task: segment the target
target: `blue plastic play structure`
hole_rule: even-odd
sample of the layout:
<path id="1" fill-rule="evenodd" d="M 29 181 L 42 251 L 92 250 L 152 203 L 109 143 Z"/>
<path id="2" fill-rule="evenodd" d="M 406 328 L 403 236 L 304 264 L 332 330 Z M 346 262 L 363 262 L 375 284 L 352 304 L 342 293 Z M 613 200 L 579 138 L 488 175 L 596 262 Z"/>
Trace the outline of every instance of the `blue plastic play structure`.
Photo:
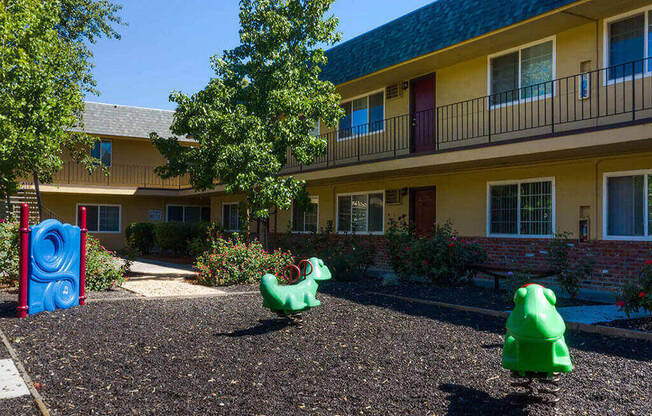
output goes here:
<path id="1" fill-rule="evenodd" d="M 81 231 L 79 227 L 64 223 L 51 219 L 32 227 L 29 240 L 28 301 L 28 313 L 33 314 L 44 311 L 53 311 L 57 309 L 64 309 L 79 305 L 80 277 L 80 249 Z"/>

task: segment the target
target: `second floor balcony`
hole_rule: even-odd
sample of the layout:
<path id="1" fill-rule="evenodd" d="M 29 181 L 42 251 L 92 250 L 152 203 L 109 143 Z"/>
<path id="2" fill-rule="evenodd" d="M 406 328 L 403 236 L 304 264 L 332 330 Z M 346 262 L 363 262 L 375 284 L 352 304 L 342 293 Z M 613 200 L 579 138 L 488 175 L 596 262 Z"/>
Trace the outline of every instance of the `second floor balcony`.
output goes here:
<path id="1" fill-rule="evenodd" d="M 615 128 L 638 123 L 652 122 L 652 57 L 552 80 L 529 86 L 457 102 L 438 105 L 428 110 L 406 114 L 321 135 L 327 144 L 327 151 L 310 165 L 302 166 L 289 155 L 285 172 L 290 173 L 442 152 L 586 132 L 595 129 Z"/>
<path id="2" fill-rule="evenodd" d="M 155 173 L 155 166 L 143 166 L 124 164 L 114 164 L 105 168 L 97 167 L 93 173 L 89 174 L 85 168 L 77 163 L 69 161 L 65 163 L 63 169 L 56 173 L 53 178 L 52 184 L 59 185 L 74 185 L 104 187 L 132 187 L 154 189 L 178 190 L 190 188 L 190 183 L 188 175 L 167 179 L 163 179 Z"/>

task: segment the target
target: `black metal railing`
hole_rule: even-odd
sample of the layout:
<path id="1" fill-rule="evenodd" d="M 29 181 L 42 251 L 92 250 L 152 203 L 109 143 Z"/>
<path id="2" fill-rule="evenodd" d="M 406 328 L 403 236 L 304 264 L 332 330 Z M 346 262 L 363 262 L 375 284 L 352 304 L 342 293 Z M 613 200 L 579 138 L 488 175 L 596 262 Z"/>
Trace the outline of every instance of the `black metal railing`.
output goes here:
<path id="1" fill-rule="evenodd" d="M 381 160 L 479 145 L 484 145 L 520 139 L 532 139 L 600 127 L 617 125 L 652 118 L 652 57 L 552 80 L 516 89 L 444 105 L 422 112 L 402 115 L 348 129 L 328 133 L 321 136 L 327 142 L 327 151 L 308 166 L 301 166 L 288 154 L 287 172 L 323 168 L 374 160 Z"/>

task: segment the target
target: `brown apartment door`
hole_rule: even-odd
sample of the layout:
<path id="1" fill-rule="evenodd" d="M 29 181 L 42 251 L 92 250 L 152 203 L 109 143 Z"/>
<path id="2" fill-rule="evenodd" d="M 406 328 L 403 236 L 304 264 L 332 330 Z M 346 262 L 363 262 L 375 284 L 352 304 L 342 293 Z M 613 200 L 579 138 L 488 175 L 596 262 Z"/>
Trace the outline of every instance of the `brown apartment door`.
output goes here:
<path id="1" fill-rule="evenodd" d="M 411 85 L 412 97 L 411 95 L 412 113 L 412 153 L 426 152 L 435 150 L 435 92 L 435 74 L 432 74 L 418 79 L 412 80 Z"/>
<path id="2" fill-rule="evenodd" d="M 429 187 L 425 188 L 416 188 L 411 190 L 410 198 L 411 206 L 411 216 L 415 226 L 415 232 L 419 235 L 432 235 L 433 228 L 436 220 L 436 191 L 435 187 Z"/>

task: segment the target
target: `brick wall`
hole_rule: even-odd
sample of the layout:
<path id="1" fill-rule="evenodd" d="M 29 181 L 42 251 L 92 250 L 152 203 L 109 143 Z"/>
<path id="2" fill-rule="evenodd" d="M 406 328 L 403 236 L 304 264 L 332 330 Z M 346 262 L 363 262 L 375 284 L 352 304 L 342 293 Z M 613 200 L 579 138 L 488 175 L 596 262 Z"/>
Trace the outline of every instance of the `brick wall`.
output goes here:
<path id="1" fill-rule="evenodd" d="M 581 288 L 603 291 L 618 292 L 625 282 L 638 280 L 638 275 L 646 260 L 652 259 L 652 242 L 612 241 L 599 240 L 586 242 L 574 242 L 569 250 L 571 263 L 575 261 L 582 256 L 590 255 L 594 261 L 594 266 L 592 276 L 581 283 Z M 465 237 L 467 239 L 480 243 L 487 251 L 490 265 L 504 266 L 515 265 L 517 269 L 540 270 L 549 270 L 550 266 L 547 259 L 548 253 L 547 247 L 550 239 Z M 386 244 L 383 236 L 359 236 L 373 245 L 376 250 L 374 269 L 391 271 L 391 265 L 386 250 Z M 337 239 L 337 234 L 332 236 Z"/>

